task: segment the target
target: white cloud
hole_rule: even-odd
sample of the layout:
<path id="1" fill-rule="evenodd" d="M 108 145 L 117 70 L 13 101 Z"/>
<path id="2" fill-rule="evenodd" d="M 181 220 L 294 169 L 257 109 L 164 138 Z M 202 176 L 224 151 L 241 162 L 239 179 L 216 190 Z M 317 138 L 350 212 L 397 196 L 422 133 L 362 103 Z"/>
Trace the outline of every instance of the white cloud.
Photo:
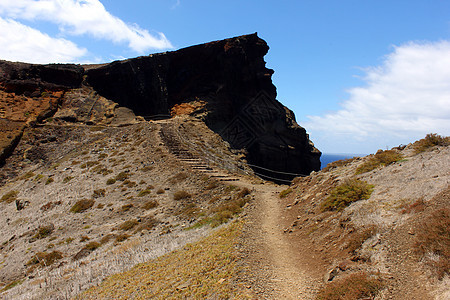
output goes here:
<path id="1" fill-rule="evenodd" d="M 150 49 L 163 49 L 172 48 L 172 46 L 163 33 L 150 34 L 147 30 L 141 28 L 135 24 L 127 24 L 120 19 L 112 15 L 108 12 L 100 1 L 96 0 L 40 0 L 36 1 L 30 0 L 2 0 L 0 3 L 0 15 L 14 19 L 37 20 L 44 20 L 57 24 L 62 32 L 72 35 L 89 35 L 96 38 L 108 40 L 117 43 L 127 43 L 129 48 L 139 53 L 143 53 Z"/>
<path id="2" fill-rule="evenodd" d="M 372 152 L 387 145 L 391 147 L 402 143 L 406 143 L 422 137 L 431 132 L 450 136 L 450 41 L 441 41 L 433 43 L 410 43 L 396 47 L 392 53 L 386 56 L 382 66 L 366 69 L 365 86 L 348 89 L 349 96 L 348 100 L 344 101 L 340 110 L 328 113 L 322 116 L 308 116 L 309 121 L 303 124 L 313 136 L 321 136 L 321 143 L 328 145 L 326 151 L 331 152 L 335 146 L 336 152 Z"/>
<path id="3" fill-rule="evenodd" d="M 73 43 L 65 39 L 59 38 L 53 38 L 37 30 L 24 25 L 12 20 L 0 18 L 0 58 L 5 60 L 16 61 L 24 61 L 32 63 L 47 63 L 51 62 L 55 63 L 70 62 L 78 59 L 87 54 L 87 50 L 79 47 Z"/>

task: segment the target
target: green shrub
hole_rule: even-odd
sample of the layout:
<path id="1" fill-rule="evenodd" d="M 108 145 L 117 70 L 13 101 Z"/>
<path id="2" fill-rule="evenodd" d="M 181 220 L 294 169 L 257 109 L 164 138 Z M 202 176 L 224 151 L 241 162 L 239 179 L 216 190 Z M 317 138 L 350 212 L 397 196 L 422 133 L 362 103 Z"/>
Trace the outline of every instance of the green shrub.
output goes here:
<path id="1" fill-rule="evenodd" d="M 384 150 L 379 150 L 375 155 L 369 158 L 369 159 L 356 169 L 356 174 L 360 174 L 368 172 L 373 170 L 379 167 L 380 166 L 386 166 L 398 161 L 402 159 L 403 158 L 401 154 L 394 150 L 390 150 L 382 151 Z"/>
<path id="2" fill-rule="evenodd" d="M 450 137 L 443 137 L 439 135 L 434 133 L 431 133 L 426 135 L 426 137 L 413 143 L 414 154 L 418 154 L 424 152 L 434 147 L 435 146 L 449 146 L 450 144 Z"/>
<path id="3" fill-rule="evenodd" d="M 322 211 L 333 210 L 341 211 L 342 210 L 353 202 L 369 198 L 373 190 L 374 186 L 367 183 L 358 179 L 349 179 L 332 190 L 330 194 L 322 204 Z"/>
<path id="4" fill-rule="evenodd" d="M 137 195 L 138 197 L 142 197 L 147 195 L 151 193 L 151 190 L 147 189 L 143 190 L 141 190 Z"/>
<path id="5" fill-rule="evenodd" d="M 17 198 L 17 196 L 19 193 L 18 191 L 12 190 L 2 196 L 1 201 L 2 202 L 10 203 L 14 202 Z"/>
<path id="6" fill-rule="evenodd" d="M 45 183 L 45 185 L 47 185 L 53 182 L 54 182 L 54 181 L 53 177 L 48 177 L 48 178 Z"/>
<path id="7" fill-rule="evenodd" d="M 187 192 L 183 190 L 179 191 L 178 191 L 174 193 L 173 198 L 175 200 L 179 200 L 191 198 L 191 194 L 190 194 Z"/>
<path id="8" fill-rule="evenodd" d="M 286 189 L 280 192 L 279 196 L 280 198 L 284 198 L 288 195 L 293 191 L 291 188 L 287 188 L 289 189 Z"/>
<path id="9" fill-rule="evenodd" d="M 80 213 L 85 211 L 89 209 L 94 206 L 95 201 L 92 199 L 84 199 L 77 201 L 72 207 L 69 212 L 76 213 Z"/>
<path id="10" fill-rule="evenodd" d="M 366 299 L 373 299 L 383 287 L 383 284 L 380 278 L 376 277 L 372 277 L 366 274 L 367 273 L 355 273 L 340 279 L 339 278 L 325 285 L 319 293 L 316 299 L 323 300 L 343 300 Z"/>
<path id="11" fill-rule="evenodd" d="M 35 175 L 36 174 L 31 171 L 30 171 L 26 173 L 20 177 L 20 179 L 25 180 L 27 180 L 35 176 Z"/>

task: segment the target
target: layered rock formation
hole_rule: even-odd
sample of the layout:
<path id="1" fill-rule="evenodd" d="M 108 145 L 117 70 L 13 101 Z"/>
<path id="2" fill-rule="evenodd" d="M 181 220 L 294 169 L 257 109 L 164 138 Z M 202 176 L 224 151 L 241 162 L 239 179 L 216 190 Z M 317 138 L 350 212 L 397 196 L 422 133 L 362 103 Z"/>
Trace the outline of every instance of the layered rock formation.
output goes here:
<path id="1" fill-rule="evenodd" d="M 236 149 L 246 149 L 248 162 L 254 166 L 256 172 L 268 176 L 281 179 L 292 179 L 291 175 L 282 173 L 308 174 L 312 171 L 320 169 L 320 153 L 309 139 L 305 130 L 296 123 L 293 113 L 276 100 L 276 89 L 271 80 L 272 70 L 266 68 L 264 58 L 269 48 L 266 43 L 255 34 L 243 36 L 185 48 L 180 50 L 131 59 L 98 66 L 52 65 L 43 66 L 39 65 L 15 64 L 3 62 L 0 66 L 0 88 L 6 92 L 37 97 L 49 91 L 64 91 L 88 85 L 102 97 L 113 101 L 124 107 L 130 108 L 134 113 L 151 119 L 157 115 L 165 115 L 190 114 L 202 119 L 212 130 L 218 133 Z"/>

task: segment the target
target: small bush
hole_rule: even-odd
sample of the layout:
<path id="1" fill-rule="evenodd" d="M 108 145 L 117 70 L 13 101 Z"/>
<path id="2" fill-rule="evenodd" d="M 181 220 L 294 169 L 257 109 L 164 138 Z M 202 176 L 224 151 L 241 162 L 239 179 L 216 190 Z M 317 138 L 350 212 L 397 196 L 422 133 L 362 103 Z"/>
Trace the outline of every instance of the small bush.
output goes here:
<path id="1" fill-rule="evenodd" d="M 161 189 L 161 188 L 157 190 L 156 193 L 157 194 L 164 194 L 165 193 L 164 189 Z"/>
<path id="2" fill-rule="evenodd" d="M 125 212 L 130 210 L 133 206 L 134 205 L 130 203 L 130 204 L 123 205 L 121 208 L 121 211 Z"/>
<path id="3" fill-rule="evenodd" d="M 50 253 L 43 252 L 39 252 L 35 255 L 28 261 L 26 265 L 31 266 L 39 265 L 39 266 L 43 267 L 52 265 L 52 264 L 58 260 L 63 258 L 63 256 L 61 252 L 57 251 L 54 251 Z"/>
<path id="4" fill-rule="evenodd" d="M 45 185 L 47 185 L 54 182 L 54 181 L 53 177 L 48 177 L 48 178 L 45 183 Z"/>
<path id="5" fill-rule="evenodd" d="M 112 178 L 108 178 L 110 179 L 107 179 L 106 183 L 107 185 L 111 185 L 115 183 L 116 181 L 116 179 Z"/>
<path id="6" fill-rule="evenodd" d="M 127 180 L 126 179 L 123 183 L 123 185 L 127 186 L 128 188 L 132 188 L 138 185 L 137 184 L 137 183 L 133 181 Z"/>
<path id="7" fill-rule="evenodd" d="M 132 219 L 124 222 L 120 225 L 119 224 L 119 229 L 124 230 L 122 231 L 127 231 L 133 229 L 137 224 L 138 226 L 138 221 L 136 219 Z"/>
<path id="8" fill-rule="evenodd" d="M 101 168 L 95 172 L 97 172 L 97 174 L 100 174 L 104 176 L 111 174 L 113 171 L 110 170 L 106 168 Z"/>
<path id="9" fill-rule="evenodd" d="M 348 158 L 350 159 L 339 160 L 329 163 L 326 166 L 322 171 L 327 172 L 334 168 L 343 167 L 341 166 L 346 166 L 355 160 L 357 158 Z"/>
<path id="10" fill-rule="evenodd" d="M 400 213 L 404 214 L 415 213 L 420 212 L 424 210 L 426 206 L 424 201 L 423 198 L 419 198 L 418 200 L 413 203 L 409 205 L 404 206 Z"/>
<path id="11" fill-rule="evenodd" d="M 84 199 L 77 201 L 72 207 L 69 212 L 76 213 L 80 213 L 85 211 L 89 209 L 94 206 L 95 201 L 92 199 Z"/>
<path id="12" fill-rule="evenodd" d="M 1 202 L 10 203 L 14 202 L 17 198 L 17 195 L 20 193 L 17 191 L 13 190 L 3 195 L 1 199 Z"/>
<path id="13" fill-rule="evenodd" d="M 115 176 L 115 180 L 118 181 L 124 181 L 130 177 L 130 174 L 126 172 L 121 172 Z"/>
<path id="14" fill-rule="evenodd" d="M 139 225 L 136 229 L 135 232 L 139 232 L 143 230 L 145 230 L 149 231 L 153 229 L 158 223 L 158 222 L 154 217 L 150 216 L 148 217 L 146 217 L 142 220 L 141 221 Z"/>
<path id="15" fill-rule="evenodd" d="M 81 236 L 80 238 L 80 242 L 84 242 L 90 240 L 88 236 Z"/>
<path id="16" fill-rule="evenodd" d="M 431 133 L 426 135 L 426 137 L 413 143 L 414 154 L 418 154 L 429 150 L 435 146 L 449 146 L 450 144 L 450 137 L 443 137 L 435 133 Z"/>
<path id="17" fill-rule="evenodd" d="M 373 170 L 379 167 L 380 166 L 386 166 L 398 161 L 402 159 L 403 157 L 401 154 L 394 150 L 390 150 L 382 151 L 384 150 L 379 150 L 375 155 L 369 158 L 369 159 L 356 169 L 356 174 L 360 174 L 368 172 Z"/>
<path id="18" fill-rule="evenodd" d="M 130 237 L 130 235 L 125 233 L 120 233 L 122 234 L 117 235 L 115 239 L 118 243 L 122 242 L 126 240 Z"/>
<path id="19" fill-rule="evenodd" d="M 63 179 L 63 183 L 67 183 L 75 177 L 69 176 L 68 176 Z"/>
<path id="20" fill-rule="evenodd" d="M 27 180 L 35 176 L 35 175 L 36 174 L 31 171 L 30 171 L 26 173 L 20 177 L 20 179 L 25 180 Z"/>
<path id="21" fill-rule="evenodd" d="M 93 195 L 92 196 L 93 198 L 97 198 L 104 197 L 106 192 L 105 189 L 97 189 L 93 191 Z"/>
<path id="22" fill-rule="evenodd" d="M 415 248 L 417 253 L 423 257 L 430 254 L 435 256 L 435 259 L 425 259 L 425 261 L 436 273 L 439 279 L 442 279 L 446 274 L 450 274 L 450 208 L 442 208 L 432 213 L 421 226 L 421 230 L 416 234 Z"/>
<path id="23" fill-rule="evenodd" d="M 85 163 L 80 166 L 80 168 L 89 168 L 98 164 L 100 163 L 97 161 L 89 161 Z"/>
<path id="24" fill-rule="evenodd" d="M 114 235 L 113 234 L 109 234 L 101 238 L 100 242 L 102 245 L 108 243 L 113 237 L 114 239 Z"/>
<path id="25" fill-rule="evenodd" d="M 361 230 L 356 231 L 351 233 L 347 244 L 347 250 L 351 253 L 355 252 L 356 250 L 360 248 L 365 241 L 371 237 L 376 233 L 376 227 L 374 226 L 369 226 L 368 228 L 364 228 Z"/>
<path id="26" fill-rule="evenodd" d="M 53 231 L 54 229 L 54 225 L 52 224 L 48 224 L 50 225 L 42 226 L 38 227 L 37 232 L 34 236 L 34 238 L 41 239 L 45 238 L 50 235 Z"/>
<path id="27" fill-rule="evenodd" d="M 155 200 L 149 200 L 151 201 L 148 201 L 144 204 L 143 208 L 147 210 L 155 208 L 160 204 Z"/>
<path id="28" fill-rule="evenodd" d="M 317 296 L 317 299 L 322 300 L 343 300 L 366 299 L 373 299 L 383 287 L 383 283 L 379 277 L 373 278 L 365 273 L 354 273 L 344 278 L 333 281 L 324 286 Z"/>
<path id="29" fill-rule="evenodd" d="M 322 211 L 333 210 L 341 211 L 342 210 L 353 202 L 370 198 L 370 196 L 373 190 L 374 186 L 366 183 L 367 182 L 356 179 L 349 179 L 343 183 L 332 190 L 330 194 L 326 199 L 321 205 Z"/>
<path id="30" fill-rule="evenodd" d="M 168 181 L 172 184 L 180 183 L 181 182 L 188 178 L 188 174 L 184 172 L 181 172 L 179 173 L 171 178 L 171 179 Z"/>
<path id="31" fill-rule="evenodd" d="M 98 242 L 94 241 L 92 242 L 88 242 L 90 243 L 86 244 L 84 248 L 88 250 L 93 251 L 100 247 L 102 245 Z"/>
<path id="32" fill-rule="evenodd" d="M 151 190 L 147 189 L 143 190 L 142 190 L 136 195 L 139 197 L 143 197 L 151 193 Z"/>
<path id="33" fill-rule="evenodd" d="M 183 190 L 182 191 L 178 191 L 174 193 L 173 198 L 175 200 L 181 200 L 191 198 L 191 194 L 190 194 L 187 192 Z"/>
<path id="34" fill-rule="evenodd" d="M 288 195 L 293 191 L 291 188 L 287 188 L 289 189 L 286 189 L 280 192 L 279 196 L 280 198 L 284 198 Z"/>
<path id="35" fill-rule="evenodd" d="M 59 199 L 59 201 L 52 202 L 52 201 L 49 202 L 40 207 L 40 210 L 45 211 L 47 211 L 53 209 L 55 206 L 63 204 L 62 203 Z"/>

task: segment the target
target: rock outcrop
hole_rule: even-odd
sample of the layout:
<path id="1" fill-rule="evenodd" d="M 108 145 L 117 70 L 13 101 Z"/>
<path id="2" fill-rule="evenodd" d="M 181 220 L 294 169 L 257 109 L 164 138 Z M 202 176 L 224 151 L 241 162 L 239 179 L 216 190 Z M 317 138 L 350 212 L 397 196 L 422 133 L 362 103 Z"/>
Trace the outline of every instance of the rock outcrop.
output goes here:
<path id="1" fill-rule="evenodd" d="M 89 86 L 95 97 L 110 100 L 130 109 L 136 114 L 150 119 L 162 116 L 173 116 L 179 114 L 189 114 L 202 119 L 209 128 L 218 133 L 235 149 L 246 149 L 247 159 L 257 173 L 283 180 L 290 180 L 294 176 L 284 173 L 308 174 L 312 171 L 320 169 L 320 153 L 309 139 L 304 128 L 298 125 L 292 112 L 276 100 L 276 89 L 271 80 L 272 70 L 266 68 L 264 58 L 269 48 L 267 44 L 255 34 L 243 36 L 194 46 L 175 51 L 157 54 L 97 66 L 57 65 L 35 65 L 16 63 L 0 62 L 0 89 L 10 97 L 20 95 L 21 99 L 28 97 L 38 102 L 45 102 L 42 98 L 57 92 L 63 93 L 69 90 Z M 68 120 L 94 120 L 88 115 L 78 119 L 72 109 L 60 114 Z M 60 94 L 55 101 L 65 100 Z M 109 106 L 109 116 L 113 109 Z"/>

